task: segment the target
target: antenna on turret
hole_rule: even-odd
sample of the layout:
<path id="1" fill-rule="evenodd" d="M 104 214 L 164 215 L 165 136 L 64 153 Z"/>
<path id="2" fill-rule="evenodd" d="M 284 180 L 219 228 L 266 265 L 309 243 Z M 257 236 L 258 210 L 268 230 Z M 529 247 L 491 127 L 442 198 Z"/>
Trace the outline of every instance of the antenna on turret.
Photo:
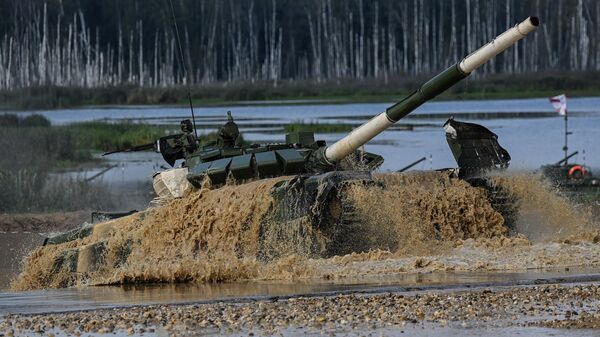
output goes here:
<path id="1" fill-rule="evenodd" d="M 192 117 L 192 121 L 194 129 L 194 133 L 197 139 L 198 137 L 193 106 L 192 102 L 191 93 L 191 89 L 189 72 L 185 61 L 178 27 L 173 5 L 172 0 L 168 0 L 168 4 L 169 4 L 172 16 L 173 24 L 175 30 L 178 47 L 179 55 L 180 62 L 185 74 L 186 78 L 186 82 L 188 98 Z"/>

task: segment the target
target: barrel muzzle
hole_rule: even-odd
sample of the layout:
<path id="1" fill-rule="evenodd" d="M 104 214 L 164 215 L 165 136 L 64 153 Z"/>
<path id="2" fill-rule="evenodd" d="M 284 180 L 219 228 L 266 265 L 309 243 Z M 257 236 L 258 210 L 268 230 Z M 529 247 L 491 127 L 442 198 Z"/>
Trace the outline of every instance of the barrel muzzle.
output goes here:
<path id="1" fill-rule="evenodd" d="M 459 65 L 460 68 L 463 72 L 468 74 L 487 62 L 494 57 L 510 47 L 523 38 L 536 30 L 540 23 L 538 18 L 532 16 L 512 28 L 509 29 L 482 47 L 470 54 L 461 61 Z"/>

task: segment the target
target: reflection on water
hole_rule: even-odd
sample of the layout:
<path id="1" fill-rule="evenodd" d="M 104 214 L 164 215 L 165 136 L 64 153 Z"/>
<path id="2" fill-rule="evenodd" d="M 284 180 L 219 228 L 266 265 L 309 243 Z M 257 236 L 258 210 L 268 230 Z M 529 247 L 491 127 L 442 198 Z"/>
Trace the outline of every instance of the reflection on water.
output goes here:
<path id="1" fill-rule="evenodd" d="M 383 111 L 394 102 L 384 103 L 298 105 L 251 106 L 195 107 L 196 117 L 199 121 L 205 120 L 209 122 L 224 121 L 226 116 L 225 112 L 229 110 L 233 111 L 236 118 L 240 118 L 240 124 L 257 119 L 266 122 L 270 120 L 305 121 L 322 121 L 323 117 L 336 121 L 333 117 L 343 118 L 349 116 L 372 116 Z M 159 123 L 169 120 L 177 123 L 182 118 L 189 118 L 189 110 L 186 106 L 182 108 L 150 106 L 140 106 L 142 107 L 86 108 L 29 112 L 26 113 L 39 113 L 49 118 L 53 124 L 62 124 L 85 121 L 91 121 L 107 119 L 128 119 L 132 120 L 149 119 Z M 537 113 L 554 111 L 547 98 L 528 99 L 480 100 L 444 101 L 429 102 L 420 107 L 408 117 L 431 114 L 438 114 L 443 117 L 458 113 L 475 113 L 488 112 L 501 113 L 530 112 Z M 569 113 L 596 113 L 600 111 L 600 97 L 590 97 L 586 98 L 569 98 Z"/>
<path id="2" fill-rule="evenodd" d="M 117 153 L 101 158 L 107 160 L 106 164 L 95 168 L 78 171 L 67 172 L 63 174 L 69 177 L 90 180 L 95 183 L 103 183 L 111 185 L 111 188 L 118 188 L 124 191 L 135 191 L 151 193 L 152 189 L 151 182 L 154 173 L 168 168 L 168 165 L 159 153 L 151 152 L 129 152 L 125 153 Z"/>
<path id="3" fill-rule="evenodd" d="M 172 303 L 195 303 L 226 300 L 260 299 L 265 297 L 288 296 L 321 296 L 342 292 L 361 292 L 414 291 L 426 287 L 446 289 L 461 286 L 488 285 L 494 286 L 536 283 L 543 279 L 568 278 L 570 274 L 574 281 L 600 281 L 599 269 L 570 268 L 552 271 L 533 271 L 518 273 L 457 273 L 445 272 L 422 274 L 402 274 L 333 281 L 318 280 L 286 282 L 242 282 L 207 284 L 160 284 L 156 285 L 89 287 L 25 292 L 0 292 L 0 315 L 11 313 L 34 313 L 57 312 L 125 306 Z"/>

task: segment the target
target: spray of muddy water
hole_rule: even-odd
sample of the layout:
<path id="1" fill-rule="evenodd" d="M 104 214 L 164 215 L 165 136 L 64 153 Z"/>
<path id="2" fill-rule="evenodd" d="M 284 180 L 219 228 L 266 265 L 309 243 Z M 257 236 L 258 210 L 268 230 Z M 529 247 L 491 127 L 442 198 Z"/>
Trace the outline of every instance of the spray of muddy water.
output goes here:
<path id="1" fill-rule="evenodd" d="M 533 242 L 556 241 L 571 237 L 589 237 L 595 235 L 596 227 L 591 211 L 580 205 L 574 205 L 561 195 L 559 191 L 546 181 L 542 181 L 538 175 L 511 175 L 509 176 L 497 176 L 492 178 L 495 184 L 500 186 L 516 197 L 519 209 L 519 214 L 515 226 L 515 231 L 524 235 Z"/>
<path id="2" fill-rule="evenodd" d="M 268 224 L 274 203 L 270 190 L 281 178 L 257 181 L 239 185 L 230 185 L 217 189 L 202 189 L 164 206 L 97 226 L 91 236 L 62 244 L 39 248 L 28 257 L 23 272 L 12 284 L 12 288 L 18 290 L 88 285 L 146 282 L 213 282 L 246 279 L 270 279 L 325 278 L 374 273 L 397 273 L 428 267 L 434 269 L 470 269 L 470 263 L 464 261 L 449 268 L 447 262 L 427 260 L 423 256 L 452 256 L 454 250 L 465 245 L 495 249 L 517 246 L 530 247 L 530 241 L 524 236 L 510 237 L 502 216 L 490 205 L 485 189 L 473 187 L 461 180 L 451 179 L 447 173 L 432 172 L 413 174 L 383 174 L 376 176 L 377 185 L 356 184 L 345 187 L 345 199 L 353 205 L 354 217 L 362 231 L 360 247 L 369 251 L 328 258 L 315 255 L 316 248 L 332 243 L 330 238 L 311 226 L 307 219 L 300 218 L 286 223 Z M 571 235 L 586 221 L 564 201 L 529 177 L 498 177 L 496 182 L 521 199 L 521 207 L 524 211 L 517 228 L 529 235 L 550 231 L 556 235 Z M 58 262 L 65 261 L 79 249 L 80 259 L 82 249 L 100 243 L 106 248 L 98 267 L 89 272 L 81 272 L 81 267 Z M 530 219 L 536 207 L 547 216 L 537 223 L 535 232 Z M 262 259 L 264 247 L 277 252 L 272 259 Z M 549 224 L 549 231 L 543 231 L 544 223 Z M 552 210 L 548 209 L 548 200 L 552 200 Z M 573 227 L 568 231 L 559 229 Z M 387 261 L 384 267 L 380 261 Z"/>
<path id="3" fill-rule="evenodd" d="M 435 172 L 399 175 L 393 174 L 380 175 L 375 178 L 384 183 L 385 188 L 371 187 L 363 188 L 355 186 L 351 189 L 349 194 L 364 219 L 364 223 L 380 236 L 379 241 L 384 237 L 393 238 L 396 244 L 390 246 L 391 250 L 399 255 L 420 255 L 438 251 L 457 241 L 472 238 L 492 238 L 507 235 L 507 230 L 502 215 L 493 208 L 487 198 L 487 192 L 481 188 L 474 188 L 464 181 L 450 178 L 448 174 Z"/>

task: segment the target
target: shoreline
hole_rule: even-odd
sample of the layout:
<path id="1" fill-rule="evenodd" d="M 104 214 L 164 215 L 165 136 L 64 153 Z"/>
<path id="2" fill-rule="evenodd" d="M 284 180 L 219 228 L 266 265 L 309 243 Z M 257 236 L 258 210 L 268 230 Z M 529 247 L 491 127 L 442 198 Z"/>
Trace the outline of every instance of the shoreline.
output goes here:
<path id="1" fill-rule="evenodd" d="M 47 294 L 47 298 L 39 303 L 26 305 L 28 299 L 24 297 L 17 299 L 18 303 L 5 305 L 0 310 L 0 317 L 10 314 L 31 315 L 58 314 L 139 307 L 228 304 L 233 305 L 264 301 L 283 300 L 298 298 L 317 298 L 358 295 L 377 296 L 391 293 L 402 294 L 423 294 L 435 292 L 455 292 L 478 291 L 489 289 L 501 290 L 520 287 L 524 288 L 537 286 L 585 284 L 600 284 L 600 267 L 562 266 L 555 266 L 547 268 L 532 268 L 520 270 L 460 271 L 417 271 L 370 277 L 351 277 L 347 279 L 329 280 L 320 278 L 312 279 L 282 280 L 244 280 L 216 283 L 195 283 L 191 282 L 152 284 L 95 285 L 57 289 L 43 289 Z M 0 289 L 8 297 L 0 299 L 0 304 L 11 300 L 11 297 L 26 294 L 32 291 L 16 291 L 9 288 Z M 98 296 L 95 291 L 103 288 L 101 296 L 107 296 L 100 304 L 96 304 L 90 299 Z M 140 300 L 134 300 L 129 296 L 135 296 L 135 292 L 147 292 L 147 296 Z M 191 295 L 185 298 L 178 295 L 187 292 Z M 77 299 L 70 296 L 77 292 Z M 47 305 L 56 301 L 54 306 Z"/>
<path id="2" fill-rule="evenodd" d="M 359 104 L 392 104 L 402 98 L 398 96 L 373 96 L 371 97 L 356 99 L 349 97 L 328 98 L 286 99 L 251 101 L 220 101 L 207 104 L 204 102 L 193 101 L 193 108 L 243 107 L 303 106 L 336 105 Z M 0 114 L 25 113 L 33 113 L 41 111 L 76 110 L 131 109 L 131 110 L 153 108 L 162 109 L 168 108 L 177 109 L 189 109 L 189 104 L 185 102 L 170 104 L 156 104 L 152 103 L 146 104 L 86 104 L 62 107 L 38 108 L 25 109 L 0 105 Z M 431 103 L 478 101 L 492 100 L 497 101 L 510 100 L 543 99 L 549 97 L 540 95 L 522 95 L 522 97 L 512 96 L 507 94 L 490 97 L 486 96 L 477 97 L 455 96 L 443 96 L 435 99 Z M 600 91 L 594 95 L 583 91 L 580 95 L 574 94 L 569 96 L 569 98 L 595 98 L 600 97 Z M 548 115 L 555 115 L 555 112 L 542 112 Z"/>
<path id="3" fill-rule="evenodd" d="M 596 307 L 600 297 L 600 288 L 593 283 L 558 282 L 550 284 L 502 287 L 484 287 L 469 289 L 398 291 L 391 291 L 383 293 L 368 293 L 324 294 L 317 296 L 270 297 L 258 299 L 243 299 L 239 302 L 219 301 L 208 303 L 194 303 L 135 305 L 122 308 L 107 308 L 43 314 L 7 314 L 0 319 L 0 328 L 7 336 L 24 333 L 75 334 L 90 334 L 94 336 L 109 333 L 154 335 L 207 333 L 242 336 L 264 335 L 268 334 L 295 335 L 302 332 L 312 335 L 321 335 L 325 333 L 332 335 L 361 335 L 378 332 L 388 335 L 414 334 L 423 328 L 436 329 L 439 333 L 469 331 L 478 335 L 488 335 L 491 327 L 508 336 L 520 332 L 564 333 L 564 328 L 572 329 L 570 335 L 581 329 L 600 328 L 600 318 Z"/>
<path id="4" fill-rule="evenodd" d="M 319 82 L 308 80 L 289 80 L 276 83 L 266 81 L 256 82 L 214 83 L 203 85 L 194 85 L 190 88 L 193 104 L 199 107 L 243 106 L 302 105 L 374 103 L 395 102 L 409 94 L 430 78 L 426 76 L 410 77 L 397 76 L 386 80 L 373 78 L 359 79 L 342 79 Z M 142 106 L 187 107 L 188 91 L 186 86 L 158 87 L 138 87 L 130 85 L 91 88 L 75 87 L 64 87 L 48 85 L 0 91 L 0 111 L 78 108 L 83 107 L 131 107 Z M 534 74 L 502 75 L 487 75 L 465 80 L 438 97 L 436 101 L 462 100 L 516 99 L 549 97 L 564 93 L 571 97 L 591 97 L 600 95 L 600 73 L 553 73 Z"/>

